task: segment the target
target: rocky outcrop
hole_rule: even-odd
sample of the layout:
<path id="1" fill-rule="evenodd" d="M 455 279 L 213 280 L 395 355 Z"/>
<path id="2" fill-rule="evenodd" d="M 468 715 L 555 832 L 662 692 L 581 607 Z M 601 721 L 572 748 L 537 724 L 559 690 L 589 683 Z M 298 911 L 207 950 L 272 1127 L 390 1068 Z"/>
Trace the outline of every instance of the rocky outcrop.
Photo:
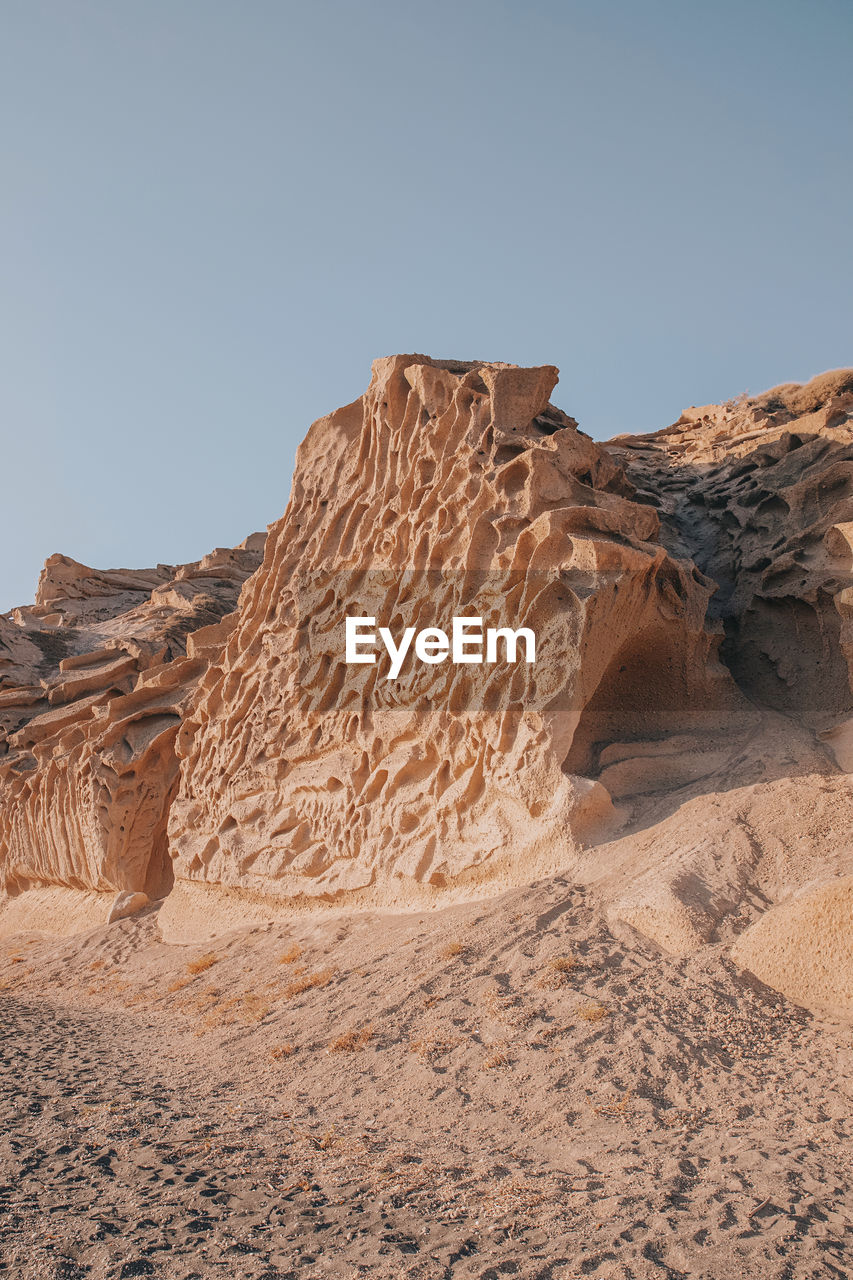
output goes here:
<path id="1" fill-rule="evenodd" d="M 190 566 L 99 573 L 59 556 L 47 561 L 35 606 L 0 618 L 0 928 L 79 927 L 122 915 L 169 891 L 159 917 L 165 939 L 179 942 L 321 906 L 427 908 L 560 871 L 595 888 L 611 919 L 681 954 L 715 943 L 760 979 L 815 1007 L 851 1014 L 853 823 L 853 371 L 843 370 L 754 398 L 691 409 L 665 431 L 595 444 L 550 400 L 556 369 L 439 361 L 412 354 L 377 361 L 365 396 L 313 424 L 298 453 L 290 503 L 261 550 L 261 537 Z M 453 619 L 477 619 L 495 643 L 470 647 L 452 647 Z M 369 634 L 359 653 L 347 652 L 347 617 Z"/>
<path id="2" fill-rule="evenodd" d="M 226 631 L 243 582 L 260 562 L 264 536 L 255 535 L 235 550 L 219 550 L 190 565 L 98 572 L 58 554 L 47 561 L 39 582 L 36 604 L 0 618 L 0 930 L 47 927 L 65 931 L 120 916 L 169 891 L 173 875 L 166 842 L 166 821 L 178 774 L 175 740 L 187 703 L 208 662 L 206 644 Z"/>
<path id="3" fill-rule="evenodd" d="M 614 913 L 683 950 L 713 939 L 735 938 L 734 958 L 762 979 L 804 1003 L 853 1014 L 850 974 L 853 928 L 848 899 L 853 853 L 849 834 L 853 815 L 848 774 L 853 770 L 853 613 L 853 370 L 839 370 L 802 385 L 788 384 L 755 398 L 688 410 L 674 425 L 652 436 L 619 437 L 609 447 L 637 488 L 637 499 L 651 505 L 661 517 L 661 540 L 675 556 L 688 556 L 719 585 L 709 603 L 709 618 L 725 628 L 721 654 L 740 688 L 761 715 L 761 728 L 748 746 L 709 778 L 709 797 L 683 792 L 675 814 L 646 814 L 647 829 L 655 835 L 654 853 L 643 851 L 644 835 L 631 835 L 600 852 L 621 870 L 622 887 L 612 883 Z"/>
<path id="4" fill-rule="evenodd" d="M 838 727 L 853 714 L 851 604 L 853 552 L 853 372 L 841 370 L 801 387 L 791 383 L 755 399 L 688 410 L 675 425 L 650 437 L 621 437 L 610 445 L 640 490 L 640 497 L 654 505 L 663 522 L 663 540 L 677 555 L 687 555 L 718 584 L 709 613 L 723 622 L 727 634 L 724 656 L 739 684 L 753 699 L 837 736 Z"/>
<path id="5" fill-rule="evenodd" d="M 638 503 L 621 467 L 549 401 L 556 369 L 433 361 L 418 355 L 378 360 L 365 397 L 314 424 L 299 452 L 286 516 L 270 529 L 264 563 L 242 597 L 239 619 L 220 657 L 203 677 L 179 735 L 181 779 L 168 826 L 177 883 L 160 919 L 169 937 L 269 911 L 271 902 L 430 903 L 457 893 L 482 892 L 571 865 L 572 853 L 617 824 L 611 797 L 650 781 L 629 744 L 702 735 L 689 776 L 712 769 L 719 745 L 749 720 L 749 709 L 716 656 L 721 633 L 705 625 L 712 582 L 659 542 L 659 516 L 649 504 Z M 449 627 L 453 617 L 479 617 L 486 627 L 533 630 L 537 660 L 477 666 L 412 661 L 392 680 L 385 664 L 347 665 L 343 624 L 347 616 L 372 618 L 398 636 L 406 628 Z M 671 786 L 682 777 L 677 759 L 667 763 Z"/>

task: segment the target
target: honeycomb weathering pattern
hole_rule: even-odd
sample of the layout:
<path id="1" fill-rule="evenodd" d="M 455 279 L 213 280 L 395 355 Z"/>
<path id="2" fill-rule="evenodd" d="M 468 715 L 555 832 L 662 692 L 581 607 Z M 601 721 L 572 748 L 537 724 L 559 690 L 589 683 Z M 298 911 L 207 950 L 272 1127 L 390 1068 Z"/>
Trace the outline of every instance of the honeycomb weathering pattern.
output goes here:
<path id="1" fill-rule="evenodd" d="M 220 657 L 203 677 L 178 736 L 181 777 L 168 828 L 177 885 L 164 910 L 163 928 L 181 933 L 188 913 L 216 914 L 212 885 L 238 898 L 419 903 L 449 891 L 496 886 L 565 866 L 572 850 L 605 831 L 613 810 L 608 792 L 591 778 L 602 742 L 639 732 L 653 736 L 686 725 L 718 727 L 740 708 L 738 693 L 716 656 L 719 637 L 704 626 L 711 582 L 660 546 L 654 507 L 635 502 L 621 467 L 549 401 L 557 369 L 443 362 L 414 355 L 377 360 L 364 397 L 314 423 L 299 450 L 288 511 L 269 531 L 263 565 L 243 589 L 237 623 Z M 504 625 L 533 627 L 540 642 L 535 665 L 415 668 L 388 683 L 381 666 L 345 666 L 343 617 L 367 612 L 388 626 L 444 626 L 461 611 Z M 595 695 L 603 683 L 621 696 Z"/>
<path id="2" fill-rule="evenodd" d="M 664 431 L 594 444 L 548 402 L 557 371 L 400 356 L 378 361 L 366 396 L 314 424 L 299 452 L 290 505 L 264 546 L 263 534 L 190 565 L 100 572 L 58 555 L 47 560 L 35 605 L 0 616 L 0 932 L 76 932 L 119 919 L 166 892 L 158 918 L 167 941 L 189 941 L 317 906 L 436 906 L 559 870 L 593 889 L 607 915 L 683 955 L 713 942 L 767 983 L 812 1007 L 852 1014 L 853 791 L 853 370 L 838 370 L 752 398 L 691 409 Z M 377 625 L 449 628 L 453 616 L 481 616 L 486 626 L 533 627 L 538 638 L 536 664 L 422 667 L 409 658 L 397 680 L 386 681 L 387 665 L 345 667 L 343 627 L 346 614 L 377 616 Z"/>
<path id="3" fill-rule="evenodd" d="M 35 605 L 0 617 L 0 933 L 43 926 L 65 932 L 102 923 L 167 891 L 173 881 L 166 841 L 166 819 L 179 774 L 174 739 L 194 685 L 206 667 L 210 642 L 219 648 L 242 583 L 260 562 L 263 537 L 255 534 L 237 549 L 221 549 L 189 565 L 99 572 L 61 555 L 50 557 L 41 576 Z"/>

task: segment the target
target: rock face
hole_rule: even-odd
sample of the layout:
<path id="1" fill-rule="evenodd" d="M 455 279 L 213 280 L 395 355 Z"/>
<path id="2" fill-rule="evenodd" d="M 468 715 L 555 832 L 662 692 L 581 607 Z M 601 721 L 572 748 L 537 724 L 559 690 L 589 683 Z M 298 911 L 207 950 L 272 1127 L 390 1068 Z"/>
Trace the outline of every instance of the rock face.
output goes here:
<path id="1" fill-rule="evenodd" d="M 723 622 L 727 636 L 724 655 L 738 683 L 756 700 L 841 739 L 840 726 L 853 713 L 851 605 L 853 546 L 853 371 L 841 371 L 821 377 L 804 387 L 782 386 L 754 400 L 690 410 L 672 427 L 649 437 L 624 437 L 612 443 L 614 453 L 662 517 L 664 542 L 678 555 L 689 555 L 718 585 L 709 613 Z"/>
<path id="2" fill-rule="evenodd" d="M 86 925 L 119 917 L 169 891 L 159 917 L 165 939 L 180 942 L 319 906 L 425 908 L 559 872 L 594 886 L 609 917 L 682 954 L 715 943 L 760 979 L 815 1007 L 852 1015 L 853 855 L 853 370 L 844 370 L 723 405 L 692 408 L 665 431 L 595 444 L 550 402 L 556 369 L 439 361 L 411 354 L 377 361 L 365 396 L 314 424 L 299 451 L 289 507 L 264 540 L 179 568 L 99 573 L 57 556 L 46 564 L 36 605 L 0 619 L 0 929 Z M 495 638 L 477 664 L 452 647 L 454 620 L 476 618 Z M 347 653 L 347 617 L 370 633 L 359 654 Z M 392 675 L 391 650 L 408 638 Z"/>
<path id="3" fill-rule="evenodd" d="M 161 921 L 175 938 L 215 919 L 231 924 L 261 896 L 297 904 L 311 900 L 408 905 L 499 886 L 568 865 L 571 853 L 615 824 L 611 795 L 632 786 L 626 743 L 701 733 L 705 747 L 750 720 L 750 710 L 716 656 L 722 631 L 704 624 L 712 584 L 688 561 L 675 558 L 660 544 L 658 512 L 636 501 L 620 466 L 549 402 L 556 369 L 436 362 L 417 355 L 378 360 L 365 397 L 314 424 L 299 451 L 288 512 L 270 531 L 263 565 L 242 597 L 238 624 L 202 681 L 178 737 L 182 776 L 168 826 L 177 882 Z M 486 626 L 533 629 L 537 639 L 536 663 L 482 665 L 410 663 L 397 680 L 387 680 L 387 665 L 346 665 L 344 619 L 369 616 L 398 634 L 407 626 L 448 628 L 453 616 L 480 617 Z M 678 761 L 668 761 L 673 781 L 680 778 Z"/>
<path id="4" fill-rule="evenodd" d="M 760 728 L 696 792 L 682 791 L 676 812 L 648 811 L 645 828 L 598 852 L 621 870 L 612 880 L 612 911 L 677 950 L 735 937 L 734 959 L 798 1001 L 853 1014 L 853 918 L 848 905 L 853 860 L 850 773 L 853 769 L 853 679 L 851 632 L 853 593 L 853 370 L 839 370 L 805 384 L 786 384 L 754 399 L 688 410 L 675 425 L 648 437 L 624 436 L 609 445 L 637 488 L 637 498 L 654 506 L 661 518 L 661 540 L 675 556 L 688 556 L 719 585 L 709 604 L 709 621 L 722 624 L 726 636 L 720 652 L 738 685 L 760 713 Z"/>
<path id="5" fill-rule="evenodd" d="M 0 617 L 0 930 L 39 927 L 70 929 L 120 916 L 169 891 L 173 878 L 166 840 L 166 819 L 179 772 L 174 742 L 187 703 L 207 664 L 207 643 L 219 644 L 244 579 L 260 564 L 264 536 L 255 535 L 235 550 L 219 550 L 193 564 L 149 570 L 97 572 L 64 556 L 50 557 L 41 576 L 35 605 Z"/>

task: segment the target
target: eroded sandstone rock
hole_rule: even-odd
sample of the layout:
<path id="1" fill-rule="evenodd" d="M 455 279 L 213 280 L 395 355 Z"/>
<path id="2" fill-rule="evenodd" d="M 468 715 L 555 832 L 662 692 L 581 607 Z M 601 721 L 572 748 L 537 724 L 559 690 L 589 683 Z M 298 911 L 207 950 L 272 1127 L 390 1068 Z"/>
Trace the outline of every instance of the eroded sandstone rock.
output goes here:
<path id="1" fill-rule="evenodd" d="M 683 792 L 682 812 L 692 815 L 646 813 L 647 830 L 656 834 L 653 852 L 640 832 L 600 851 L 610 869 L 612 912 L 679 951 L 732 934 L 731 921 L 749 925 L 734 950 L 736 960 L 801 1003 L 851 1013 L 849 887 L 853 861 L 849 832 L 853 814 L 848 774 L 853 770 L 853 613 L 853 370 L 838 370 L 801 385 L 787 384 L 755 398 L 689 410 L 671 427 L 650 436 L 620 437 L 609 445 L 643 500 L 661 515 L 661 540 L 675 556 L 688 556 L 719 585 L 709 604 L 709 617 L 722 623 L 726 637 L 721 653 L 738 684 L 762 716 L 749 747 L 720 765 L 699 790 Z"/>
<path id="2" fill-rule="evenodd" d="M 720 586 L 710 605 L 710 615 L 723 620 L 727 637 L 724 655 L 739 684 L 764 704 L 804 720 L 818 731 L 829 731 L 853 714 L 851 607 L 853 556 L 846 534 L 853 515 L 853 371 L 840 370 L 800 387 L 790 383 L 754 399 L 688 411 L 673 426 L 652 436 L 621 437 L 610 444 L 641 493 L 662 516 L 663 539 L 675 554 L 688 555 Z"/>
<path id="3" fill-rule="evenodd" d="M 400 357 L 377 361 L 365 396 L 314 424 L 299 451 L 290 501 L 236 607 L 241 584 L 259 561 L 262 537 L 189 566 L 98 573 L 60 556 L 47 562 L 35 606 L 0 618 L 0 871 L 6 896 L 0 928 L 84 928 L 144 907 L 174 883 L 159 916 L 166 939 L 188 941 L 319 906 L 429 907 L 562 870 L 596 888 L 610 917 L 678 953 L 729 943 L 736 962 L 799 1002 L 848 1015 L 853 745 L 853 370 L 723 405 L 691 409 L 665 431 L 595 445 L 549 400 L 557 370 Z M 345 618 L 369 616 L 395 636 L 476 615 L 486 626 L 534 631 L 537 661 L 467 665 L 406 660 L 393 680 L 385 663 L 346 665 Z"/>
<path id="4" fill-rule="evenodd" d="M 432 361 L 420 355 L 378 360 L 364 397 L 314 424 L 299 451 L 288 512 L 270 531 L 263 565 L 242 596 L 239 618 L 221 656 L 202 679 L 179 736 L 181 780 L 168 825 L 177 884 L 160 919 L 168 936 L 181 937 L 220 916 L 233 926 L 241 897 L 253 919 L 275 902 L 412 903 L 495 888 L 569 865 L 573 850 L 599 839 L 615 821 L 610 793 L 596 778 L 614 742 L 658 740 L 672 732 L 731 733 L 750 713 L 717 657 L 719 634 L 705 624 L 712 584 L 688 561 L 673 557 L 660 543 L 658 514 L 635 499 L 621 467 L 549 401 L 556 369 Z M 370 616 L 393 628 L 445 626 L 453 616 L 480 616 L 487 625 L 533 628 L 538 640 L 536 664 L 484 667 L 412 664 L 393 682 L 379 666 L 345 665 L 345 616 Z"/>
<path id="5" fill-rule="evenodd" d="M 189 697 L 207 665 L 203 636 L 222 635 L 244 580 L 260 563 L 263 537 L 255 535 L 236 550 L 219 550 L 191 565 L 99 572 L 63 556 L 51 556 L 40 578 L 36 604 L 0 617 L 0 898 L 0 929 L 55 928 L 63 932 L 126 914 L 167 891 L 173 879 L 166 843 L 166 821 L 177 778 L 176 735 Z"/>

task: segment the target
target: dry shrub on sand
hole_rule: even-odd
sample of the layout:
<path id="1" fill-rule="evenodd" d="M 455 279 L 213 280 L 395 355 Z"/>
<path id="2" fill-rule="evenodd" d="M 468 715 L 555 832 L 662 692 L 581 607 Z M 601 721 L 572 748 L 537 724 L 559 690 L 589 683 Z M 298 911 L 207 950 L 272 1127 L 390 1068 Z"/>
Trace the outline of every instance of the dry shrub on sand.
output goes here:
<path id="1" fill-rule="evenodd" d="M 447 960 L 456 958 L 465 954 L 467 949 L 464 943 L 457 938 L 448 942 L 440 951 L 440 957 Z"/>
<path id="2" fill-rule="evenodd" d="M 604 1006 L 596 1002 L 592 1002 L 588 1004 L 580 1007 L 576 1010 L 578 1018 L 591 1023 L 597 1023 L 609 1015 L 609 1010 Z"/>
<path id="3" fill-rule="evenodd" d="M 187 972 L 192 975 L 196 975 L 205 971 L 218 962 L 218 958 L 215 953 L 209 952 L 193 961 L 187 965 Z"/>
<path id="4" fill-rule="evenodd" d="M 615 1117 L 624 1115 L 628 1107 L 632 1097 L 632 1091 L 626 1090 L 621 1099 L 615 1095 L 607 1102 L 596 1106 L 592 1109 L 596 1115 Z"/>
<path id="5" fill-rule="evenodd" d="M 197 1024 L 195 1033 L 197 1037 L 216 1029 L 234 1025 L 241 1022 L 245 1025 L 261 1022 L 273 1009 L 272 1002 L 253 992 L 238 993 L 223 1000 L 219 999 L 219 992 L 211 989 L 196 1001 L 190 1001 L 189 1006 L 202 1015 Z"/>
<path id="6" fill-rule="evenodd" d="M 279 958 L 279 963 L 288 965 L 293 964 L 302 957 L 302 947 L 297 943 L 293 943 Z"/>
<path id="7" fill-rule="evenodd" d="M 497 1182 L 485 1192 L 482 1202 L 483 1212 L 493 1218 L 501 1218 L 509 1215 L 518 1222 L 523 1222 L 539 1208 L 546 1196 L 542 1189 L 519 1177 Z"/>
<path id="8" fill-rule="evenodd" d="M 275 1047 L 271 1049 L 268 1056 L 271 1061 L 276 1061 L 290 1057 L 296 1052 L 295 1046 L 289 1043 Z"/>
<path id="9" fill-rule="evenodd" d="M 483 1068 L 490 1070 L 508 1066 L 510 1065 L 510 1060 L 505 1052 L 498 1050 L 489 1055 L 482 1063 Z"/>
<path id="10" fill-rule="evenodd" d="M 823 406 L 834 396 L 853 390 L 853 369 L 842 369 L 828 371 L 815 377 L 806 384 L 786 383 L 773 388 L 756 399 L 756 404 L 770 412 L 783 410 L 795 416 L 814 412 Z"/>
<path id="11" fill-rule="evenodd" d="M 371 1025 L 367 1025 L 361 1028 L 353 1028 L 341 1034 L 329 1043 L 327 1052 L 332 1053 L 349 1053 L 356 1052 L 366 1047 L 375 1034 Z"/>
<path id="12" fill-rule="evenodd" d="M 327 986 L 336 975 L 336 970 L 332 967 L 310 974 L 303 974 L 291 981 L 284 989 L 283 993 L 286 998 L 292 998 L 299 995 L 312 988 L 321 988 Z"/>
<path id="13" fill-rule="evenodd" d="M 568 977 L 579 965 L 579 961 L 572 954 L 554 956 L 547 961 L 537 983 L 540 987 L 552 989 L 565 985 Z"/>
<path id="14" fill-rule="evenodd" d="M 273 1007 L 270 1001 L 254 993 L 245 993 L 243 996 L 241 1013 L 244 1020 L 248 1022 L 261 1022 L 271 1012 Z"/>
<path id="15" fill-rule="evenodd" d="M 423 1061 L 431 1061 L 450 1051 L 457 1042 L 442 1036 L 436 1031 L 430 1031 L 410 1042 L 408 1050 Z"/>

